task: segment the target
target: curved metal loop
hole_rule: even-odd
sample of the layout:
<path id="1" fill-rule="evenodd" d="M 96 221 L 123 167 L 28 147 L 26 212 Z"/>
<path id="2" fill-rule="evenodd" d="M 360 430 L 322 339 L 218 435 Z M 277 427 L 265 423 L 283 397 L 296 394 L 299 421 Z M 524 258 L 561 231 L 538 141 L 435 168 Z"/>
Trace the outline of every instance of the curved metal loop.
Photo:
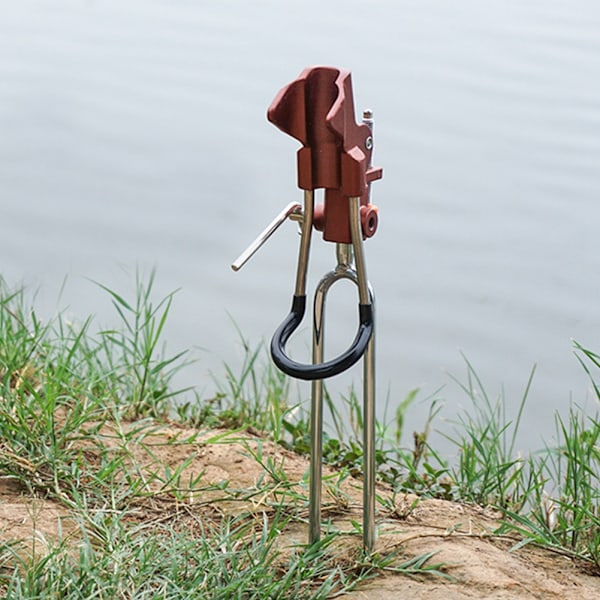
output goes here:
<path id="1" fill-rule="evenodd" d="M 285 347 L 288 340 L 303 320 L 306 306 L 306 296 L 294 296 L 290 313 L 274 333 L 271 342 L 271 355 L 278 368 L 288 375 L 303 380 L 316 380 L 330 378 L 345 371 L 355 364 L 364 354 L 373 333 L 374 324 L 372 303 L 366 304 L 359 304 L 359 323 L 357 332 L 353 341 L 348 349 L 334 359 L 316 364 L 304 364 L 293 360 L 286 353 Z M 334 273 L 334 278 L 327 279 L 327 274 L 320 283 L 326 283 L 327 287 L 339 278 L 348 278 L 356 282 L 355 276 L 345 273 L 338 274 Z"/>

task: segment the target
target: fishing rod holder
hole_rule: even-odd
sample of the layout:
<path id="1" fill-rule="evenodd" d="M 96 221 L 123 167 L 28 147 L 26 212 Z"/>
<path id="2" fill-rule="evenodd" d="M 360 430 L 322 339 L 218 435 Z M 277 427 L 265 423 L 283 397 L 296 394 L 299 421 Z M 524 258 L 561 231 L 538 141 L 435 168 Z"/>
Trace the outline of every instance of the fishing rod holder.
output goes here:
<path id="1" fill-rule="evenodd" d="M 370 203 L 370 184 L 382 176 L 382 169 L 371 167 L 373 148 L 373 124 L 371 111 L 364 111 L 362 123 L 356 124 L 350 71 L 320 66 L 305 69 L 298 78 L 279 91 L 268 110 L 267 117 L 270 122 L 303 144 L 297 154 L 298 187 L 304 191 L 303 203 L 293 202 L 287 205 L 231 266 L 238 271 L 285 221 L 296 220 L 300 227 L 300 242 L 294 292 L 290 311 L 271 339 L 271 355 L 278 368 L 291 377 L 311 381 L 311 458 L 309 504 L 309 539 L 312 544 L 319 540 L 321 524 L 323 406 L 323 380 L 342 373 L 363 358 L 363 542 L 366 549 L 372 549 L 375 539 L 375 326 L 374 295 L 367 278 L 363 241 L 374 235 L 378 226 L 378 208 Z M 303 320 L 306 309 L 306 283 L 313 228 L 323 233 L 323 240 L 335 243 L 337 263 L 334 269 L 324 275 L 316 287 L 314 300 L 312 362 L 307 364 L 291 359 L 285 345 Z M 351 280 L 358 289 L 358 326 L 356 334 L 348 349 L 333 359 L 324 361 L 324 311 L 327 294 L 332 285 L 341 279 Z M 323 202 L 315 207 L 315 192 L 323 188 Z"/>

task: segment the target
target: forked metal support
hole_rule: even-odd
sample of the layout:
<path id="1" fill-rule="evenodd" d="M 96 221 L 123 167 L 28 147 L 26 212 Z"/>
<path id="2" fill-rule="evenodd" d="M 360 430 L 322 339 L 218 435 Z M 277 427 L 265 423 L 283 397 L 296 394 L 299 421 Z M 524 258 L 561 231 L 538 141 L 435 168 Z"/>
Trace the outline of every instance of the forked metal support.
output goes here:
<path id="1" fill-rule="evenodd" d="M 312 365 L 298 363 L 287 356 L 285 348 L 286 342 L 303 320 L 305 308 L 306 286 L 312 231 L 312 217 L 314 210 L 314 191 L 305 191 L 303 212 L 293 202 L 269 225 L 231 266 L 237 271 L 266 241 L 277 227 L 282 224 L 287 216 L 301 217 L 301 236 L 292 310 L 274 334 L 271 344 L 271 351 L 277 366 L 289 375 L 311 381 L 309 519 L 309 543 L 316 543 L 320 538 L 321 528 L 323 433 L 323 405 L 324 379 L 343 372 L 363 357 L 363 545 L 368 551 L 373 548 L 376 536 L 375 519 L 375 320 L 374 295 L 367 278 L 360 221 L 360 197 L 349 197 L 350 233 L 351 243 L 336 243 L 337 264 L 335 269 L 325 274 L 317 285 L 315 291 L 313 319 Z M 350 280 L 357 286 L 359 301 L 359 329 L 354 341 L 348 350 L 330 361 L 324 361 L 325 323 L 325 311 L 327 295 L 331 287 L 342 279 Z"/>
<path id="2" fill-rule="evenodd" d="M 372 549 L 376 540 L 375 518 L 375 329 L 372 333 L 363 356 L 363 544 L 366 549 Z M 310 477 L 309 500 L 309 540 L 311 544 L 319 541 L 321 530 L 322 482 L 323 399 L 324 379 L 317 379 L 312 381 L 310 431 Z M 358 286 L 358 275 L 352 264 L 352 246 L 339 243 L 337 247 L 338 264 L 335 270 L 329 272 L 319 282 L 315 291 L 312 357 L 313 364 L 322 364 L 324 357 L 325 325 L 325 307 L 328 291 L 338 281 L 344 279 L 352 281 Z M 374 318 L 374 295 L 369 285 L 368 290 L 369 302 L 373 308 Z"/>
<path id="3" fill-rule="evenodd" d="M 268 119 L 283 131 L 302 142 L 302 147 L 298 152 L 298 186 L 304 190 L 304 204 L 291 203 L 282 211 L 231 266 L 236 271 L 258 250 L 282 223 L 291 218 L 301 223 L 301 235 L 292 307 L 288 315 L 274 333 L 271 343 L 271 355 L 277 367 L 290 376 L 312 382 L 310 438 L 311 444 L 309 506 L 309 542 L 319 541 L 321 530 L 322 464 L 323 446 L 323 381 L 345 371 L 363 358 L 363 545 L 369 551 L 373 548 L 376 536 L 375 516 L 375 346 L 374 295 L 367 279 L 363 242 L 377 231 L 378 209 L 370 203 L 370 183 L 382 177 L 382 170 L 371 166 L 373 147 L 371 111 L 365 111 L 361 125 L 355 122 L 350 72 L 330 67 L 315 67 L 303 71 L 299 77 L 279 92 L 268 111 Z M 336 243 L 337 266 L 321 279 L 316 288 L 314 303 L 312 364 L 306 364 L 293 359 L 286 353 L 286 344 L 303 320 L 306 308 L 306 284 L 313 227 L 323 233 L 323 240 Z M 325 305 L 329 288 L 342 278 L 352 281 L 358 288 L 358 328 L 354 339 L 348 349 L 333 359 L 324 360 L 325 322 Z M 325 189 L 323 203 L 315 208 L 314 189 Z"/>

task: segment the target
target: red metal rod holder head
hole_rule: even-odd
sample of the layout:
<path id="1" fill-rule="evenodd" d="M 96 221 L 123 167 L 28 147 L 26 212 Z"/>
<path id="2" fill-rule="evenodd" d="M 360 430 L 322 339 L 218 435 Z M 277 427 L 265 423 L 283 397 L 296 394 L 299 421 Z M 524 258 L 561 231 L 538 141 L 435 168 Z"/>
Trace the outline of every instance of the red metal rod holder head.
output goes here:
<path id="1" fill-rule="evenodd" d="M 351 243 L 349 207 L 348 198 L 359 196 L 361 200 L 361 224 L 364 238 L 374 235 L 378 223 L 377 208 L 369 203 L 370 183 L 382 177 L 382 169 L 370 166 L 373 147 L 372 131 L 368 124 L 356 124 L 350 71 L 331 67 L 319 66 L 305 69 L 298 78 L 280 90 L 268 110 L 268 119 L 280 129 L 301 142 L 303 147 L 298 151 L 298 186 L 303 190 L 325 189 L 323 205 L 315 208 L 314 227 L 322 232 L 325 240 L 340 243 Z"/>

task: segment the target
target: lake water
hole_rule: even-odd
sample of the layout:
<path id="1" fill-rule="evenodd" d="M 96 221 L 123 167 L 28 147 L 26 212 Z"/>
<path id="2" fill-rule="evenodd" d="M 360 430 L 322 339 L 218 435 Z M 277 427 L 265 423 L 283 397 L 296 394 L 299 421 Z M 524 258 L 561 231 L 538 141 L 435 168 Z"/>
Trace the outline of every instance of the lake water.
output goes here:
<path id="1" fill-rule="evenodd" d="M 295 142 L 266 122 L 265 113 L 277 90 L 313 63 L 340 66 L 352 70 L 357 110 L 370 106 L 375 112 L 375 163 L 384 167 L 384 179 L 373 186 L 373 200 L 380 208 L 380 231 L 365 244 L 369 275 L 377 297 L 379 414 L 389 390 L 389 412 L 410 389 L 420 386 L 423 399 L 443 385 L 444 419 L 452 419 L 470 403 L 447 373 L 464 378 L 466 355 L 493 396 L 503 389 L 511 412 L 515 410 L 533 364 L 537 370 L 524 420 L 522 443 L 538 446 L 552 435 L 554 411 L 566 411 L 571 401 L 596 409 L 589 384 L 572 352 L 572 338 L 600 350 L 599 272 L 600 250 L 600 4 L 593 1 L 489 0 L 395 0 L 372 2 L 85 0 L 22 0 L 4 4 L 0 19 L 0 272 L 12 286 L 22 282 L 39 291 L 36 306 L 50 317 L 58 308 L 81 318 L 93 312 L 101 325 L 114 322 L 109 300 L 90 280 L 96 280 L 123 292 L 132 292 L 135 269 L 157 268 L 157 298 L 179 287 L 166 335 L 170 351 L 194 346 L 199 362 L 182 376 L 208 396 L 214 388 L 209 375 L 225 360 L 235 368 L 242 354 L 232 318 L 251 341 L 267 340 L 288 311 L 293 288 L 298 238 L 293 224 L 287 224 L 238 275 L 228 265 L 286 203 L 302 198 L 295 186 Z M 333 293 L 326 341 L 332 354 L 354 336 L 357 303 L 353 289 Z M 334 247 L 315 237 L 311 284 L 335 264 Z M 356 369 L 331 384 L 342 392 L 361 377 Z M 426 402 L 411 411 L 408 427 L 419 427 L 427 410 Z M 308 323 L 295 349 L 299 356 L 310 347 Z"/>

